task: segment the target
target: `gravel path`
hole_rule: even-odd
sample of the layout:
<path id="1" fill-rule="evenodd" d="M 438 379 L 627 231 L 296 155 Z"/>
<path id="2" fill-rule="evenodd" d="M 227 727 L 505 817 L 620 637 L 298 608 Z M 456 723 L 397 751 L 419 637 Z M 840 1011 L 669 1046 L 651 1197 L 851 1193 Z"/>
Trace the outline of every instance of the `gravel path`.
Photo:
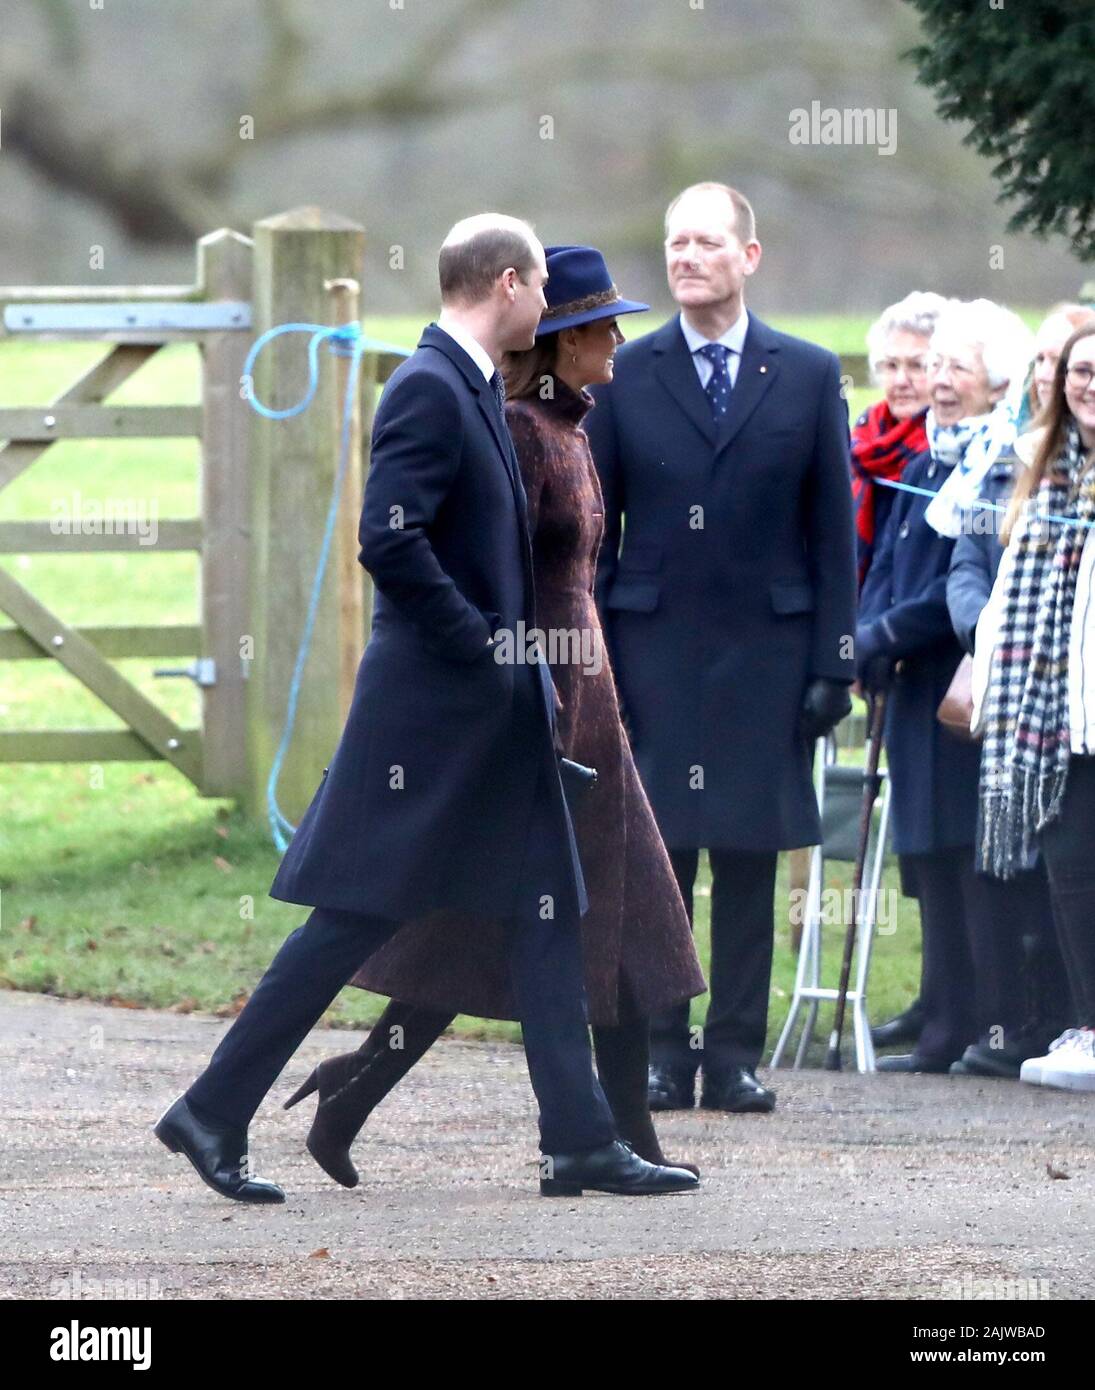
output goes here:
<path id="1" fill-rule="evenodd" d="M 1091 1151 L 1095 1098 L 972 1078 L 778 1074 L 779 1105 L 772 1116 L 730 1116 L 698 1111 L 661 1117 L 663 1147 L 702 1166 L 702 1191 L 658 1200 L 599 1196 L 547 1201 L 537 1195 L 534 1111 L 521 1052 L 508 1044 L 442 1042 L 375 1114 L 354 1149 L 363 1184 L 349 1192 L 328 1181 L 303 1149 L 312 1101 L 286 1114 L 279 1105 L 316 1060 L 359 1042 L 361 1034 L 317 1029 L 297 1054 L 251 1128 L 257 1170 L 287 1188 L 285 1206 L 254 1209 L 219 1199 L 153 1137 L 150 1126 L 201 1067 L 226 1026 L 225 1021 L 0 991 L 0 1074 L 4 1075 L 0 1180 L 0 1298 L 104 1294 L 172 1298 L 708 1298 L 712 1297 L 913 1298 L 1002 1295 L 1018 1279 L 1027 1297 L 1089 1298 L 1095 1271 L 1095 1163 Z"/>

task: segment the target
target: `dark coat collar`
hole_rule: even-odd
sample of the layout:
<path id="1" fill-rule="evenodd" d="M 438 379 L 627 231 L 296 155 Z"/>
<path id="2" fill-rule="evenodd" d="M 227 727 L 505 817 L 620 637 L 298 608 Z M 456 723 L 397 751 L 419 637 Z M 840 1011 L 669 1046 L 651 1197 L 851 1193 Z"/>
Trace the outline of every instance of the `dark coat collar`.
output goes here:
<path id="1" fill-rule="evenodd" d="M 550 372 L 553 384 L 553 396 L 542 400 L 538 393 L 534 398 L 551 415 L 562 419 L 575 425 L 579 424 L 587 412 L 596 403 L 593 396 L 586 388 L 576 391 L 561 378 Z"/>
<path id="2" fill-rule="evenodd" d="M 680 314 L 675 316 L 653 334 L 654 372 L 665 389 L 717 454 L 730 445 L 779 375 L 779 336 L 751 312 L 735 384 L 726 414 L 717 427 L 680 325 Z"/>
<path id="3" fill-rule="evenodd" d="M 493 434 L 515 487 L 517 482 L 517 464 L 509 434 L 500 418 L 492 389 L 475 361 L 452 337 L 432 321 L 423 331 L 418 344 L 419 348 L 433 348 L 444 354 L 461 372 L 477 398 L 478 405 Z"/>

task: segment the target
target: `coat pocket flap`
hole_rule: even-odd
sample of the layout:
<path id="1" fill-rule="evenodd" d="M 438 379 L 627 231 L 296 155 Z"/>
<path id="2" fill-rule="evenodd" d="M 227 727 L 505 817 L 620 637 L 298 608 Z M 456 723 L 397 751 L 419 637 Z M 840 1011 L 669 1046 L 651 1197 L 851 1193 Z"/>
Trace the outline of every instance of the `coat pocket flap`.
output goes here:
<path id="1" fill-rule="evenodd" d="M 776 613 L 787 614 L 812 611 L 815 606 L 814 594 L 810 583 L 801 581 L 774 581 L 770 586 L 771 605 Z"/>
<path id="2" fill-rule="evenodd" d="M 660 544 L 633 541 L 629 544 L 625 535 L 623 549 L 619 558 L 619 572 L 638 572 L 655 573 L 661 571 L 663 560 L 663 548 Z"/>
<path id="3" fill-rule="evenodd" d="M 658 581 L 638 580 L 619 577 L 611 587 L 605 601 L 606 608 L 642 612 L 653 612 L 658 607 L 661 586 Z"/>

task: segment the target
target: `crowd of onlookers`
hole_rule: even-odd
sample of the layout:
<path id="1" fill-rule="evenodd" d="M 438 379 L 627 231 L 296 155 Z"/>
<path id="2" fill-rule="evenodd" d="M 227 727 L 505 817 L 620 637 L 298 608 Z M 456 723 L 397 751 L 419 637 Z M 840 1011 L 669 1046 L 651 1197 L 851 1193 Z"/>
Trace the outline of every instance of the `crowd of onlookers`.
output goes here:
<path id="1" fill-rule="evenodd" d="M 1055 306 L 1033 335 L 1016 314 L 988 300 L 959 301 L 917 291 L 885 311 L 868 333 L 869 367 L 883 395 L 854 425 L 852 450 L 860 590 L 855 649 L 858 691 L 886 699 L 884 738 L 893 799 L 893 840 L 904 893 L 918 898 L 923 944 L 920 997 L 902 1014 L 874 1030 L 877 1045 L 912 1043 L 912 1052 L 879 1056 L 880 1071 L 969 1073 L 1095 1091 L 1095 310 L 1075 303 Z"/>

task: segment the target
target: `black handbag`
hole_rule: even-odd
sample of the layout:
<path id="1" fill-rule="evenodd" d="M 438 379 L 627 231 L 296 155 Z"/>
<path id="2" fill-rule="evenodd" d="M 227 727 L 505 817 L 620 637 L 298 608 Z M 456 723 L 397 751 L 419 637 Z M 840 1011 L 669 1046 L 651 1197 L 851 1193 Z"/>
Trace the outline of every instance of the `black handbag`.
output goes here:
<path id="1" fill-rule="evenodd" d="M 559 767 L 562 786 L 569 805 L 576 805 L 585 798 L 596 784 L 598 775 L 596 770 L 560 755 L 559 760 Z"/>

